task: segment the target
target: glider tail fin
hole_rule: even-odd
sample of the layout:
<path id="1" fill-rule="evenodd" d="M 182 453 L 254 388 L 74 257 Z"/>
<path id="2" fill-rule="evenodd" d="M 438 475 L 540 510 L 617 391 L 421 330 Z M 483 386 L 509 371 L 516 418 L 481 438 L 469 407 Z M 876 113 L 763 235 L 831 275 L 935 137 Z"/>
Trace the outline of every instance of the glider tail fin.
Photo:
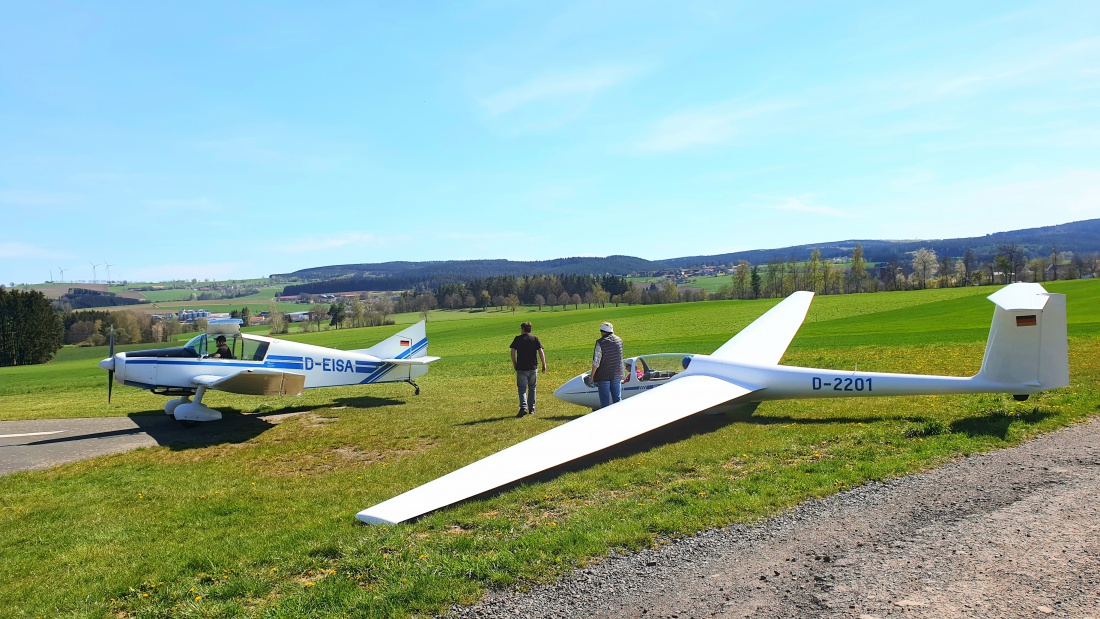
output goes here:
<path id="1" fill-rule="evenodd" d="M 976 378 L 1013 388 L 1013 392 L 1021 395 L 1067 386 L 1069 382 L 1066 300 L 1064 295 L 1047 293 L 1041 285 L 1032 283 L 1016 283 L 1005 287 L 989 297 L 996 305 L 982 366 Z"/>
<path id="2" fill-rule="evenodd" d="M 374 356 L 383 359 L 410 359 L 425 356 L 427 352 L 427 341 L 425 323 L 421 321 L 407 328 L 369 348 L 355 351 L 361 353 Z"/>

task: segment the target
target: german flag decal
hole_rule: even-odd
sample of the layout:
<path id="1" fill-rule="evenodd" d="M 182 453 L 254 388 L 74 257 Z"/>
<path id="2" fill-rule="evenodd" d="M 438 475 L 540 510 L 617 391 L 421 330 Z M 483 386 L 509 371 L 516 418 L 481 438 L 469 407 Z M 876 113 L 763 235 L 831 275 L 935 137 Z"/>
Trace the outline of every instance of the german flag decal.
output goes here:
<path id="1" fill-rule="evenodd" d="M 1035 326 L 1037 325 L 1037 319 L 1036 315 L 1022 315 L 1016 317 L 1016 324 L 1018 327 Z"/>
<path id="2" fill-rule="evenodd" d="M 400 339 L 400 346 L 405 347 L 407 347 L 411 345 L 411 341 L 406 339 L 402 339 L 401 341 Z M 1034 316 L 1032 316 L 1032 323 L 1030 324 L 1034 324 Z M 1019 317 L 1017 320 L 1019 321 Z"/>

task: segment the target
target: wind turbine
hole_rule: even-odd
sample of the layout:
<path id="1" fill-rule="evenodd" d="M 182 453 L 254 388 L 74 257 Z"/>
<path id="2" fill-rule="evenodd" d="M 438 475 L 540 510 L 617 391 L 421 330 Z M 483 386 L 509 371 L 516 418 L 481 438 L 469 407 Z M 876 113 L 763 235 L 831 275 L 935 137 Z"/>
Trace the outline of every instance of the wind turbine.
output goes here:
<path id="1" fill-rule="evenodd" d="M 110 272 L 110 267 L 115 265 L 107 264 L 105 262 L 105 264 L 107 271 L 107 281 L 108 287 L 111 283 Z"/>
<path id="2" fill-rule="evenodd" d="M 96 269 L 99 265 L 90 263 L 93 269 L 93 277 L 92 284 L 96 283 L 97 280 Z"/>
<path id="3" fill-rule="evenodd" d="M 60 272 L 61 281 L 63 284 L 64 280 L 64 272 L 68 269 L 63 269 L 60 267 L 58 267 L 58 268 Z"/>

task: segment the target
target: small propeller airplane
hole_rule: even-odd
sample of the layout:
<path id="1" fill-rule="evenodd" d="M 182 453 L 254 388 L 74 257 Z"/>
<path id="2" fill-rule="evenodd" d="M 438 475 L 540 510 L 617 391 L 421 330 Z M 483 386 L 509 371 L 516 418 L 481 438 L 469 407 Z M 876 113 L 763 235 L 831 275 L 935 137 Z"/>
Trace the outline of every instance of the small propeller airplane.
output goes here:
<path id="1" fill-rule="evenodd" d="M 996 305 L 981 369 L 974 377 L 917 375 L 806 368 L 778 364 L 805 318 L 814 293 L 796 291 L 709 355 L 693 354 L 679 367 L 657 369 L 661 374 L 642 381 L 636 371 L 651 366 L 649 356 L 629 359 L 630 382 L 637 380 L 639 389 L 625 391 L 623 400 L 545 432 L 358 513 L 357 519 L 371 524 L 396 524 L 517 481 L 715 407 L 785 399 L 988 393 L 1010 393 L 1019 401 L 1034 393 L 1069 385 L 1068 348 L 1065 295 L 1048 293 L 1039 283 L 1014 283 L 987 297 Z M 583 406 L 593 406 L 594 388 L 586 387 L 584 374 L 565 383 L 554 395 Z M 684 355 L 666 355 L 675 360 L 685 361 Z"/>
<path id="2" fill-rule="evenodd" d="M 347 351 L 240 333 L 241 319 L 215 319 L 209 321 L 205 332 L 191 339 L 183 347 L 114 353 L 113 330 L 109 357 L 98 363 L 99 367 L 108 371 L 108 402 L 111 396 L 113 382 L 149 390 L 155 394 L 175 397 L 165 404 L 165 413 L 186 424 L 222 419 L 221 413 L 202 404 L 203 396 L 211 389 L 240 394 L 273 396 L 300 395 L 304 389 L 374 383 L 406 382 L 413 386 L 417 396 L 420 390 L 414 379 L 427 373 L 429 364 L 440 358 L 427 356 L 428 343 L 424 321 L 405 329 L 370 348 Z M 233 338 L 227 354 L 208 349 L 214 343 L 213 336 Z"/>

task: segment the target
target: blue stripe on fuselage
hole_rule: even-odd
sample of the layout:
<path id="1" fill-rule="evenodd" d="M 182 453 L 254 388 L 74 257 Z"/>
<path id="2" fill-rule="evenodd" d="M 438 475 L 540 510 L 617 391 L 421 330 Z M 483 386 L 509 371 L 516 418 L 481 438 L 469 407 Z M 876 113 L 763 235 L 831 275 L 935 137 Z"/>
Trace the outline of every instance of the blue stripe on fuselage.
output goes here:
<path id="1" fill-rule="evenodd" d="M 265 361 L 240 361 L 213 359 L 195 360 L 183 360 L 160 358 L 153 358 L 149 359 L 127 359 L 124 363 L 136 365 L 154 365 L 159 364 L 170 365 L 217 367 L 245 367 L 252 368 L 259 367 L 281 369 L 303 370 L 304 366 L 301 360 L 295 362 Z"/>

